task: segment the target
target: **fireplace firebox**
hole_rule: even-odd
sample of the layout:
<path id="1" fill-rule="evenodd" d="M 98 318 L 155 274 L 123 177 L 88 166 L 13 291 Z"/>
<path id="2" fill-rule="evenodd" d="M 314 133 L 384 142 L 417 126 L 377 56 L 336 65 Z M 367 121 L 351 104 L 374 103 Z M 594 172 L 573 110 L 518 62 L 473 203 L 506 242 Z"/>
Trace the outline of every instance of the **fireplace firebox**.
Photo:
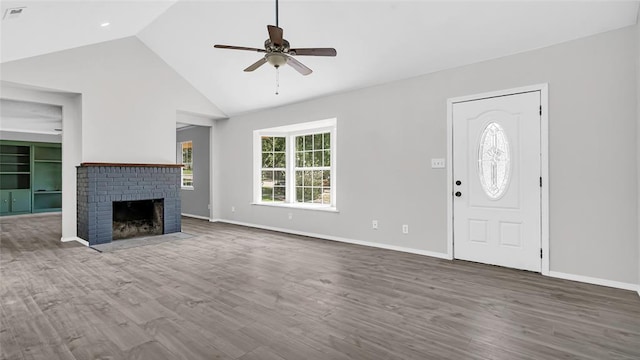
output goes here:
<path id="1" fill-rule="evenodd" d="M 124 201 L 119 201 L 113 202 L 113 221 L 112 236 L 113 240 L 126 239 L 136 237 L 163 234 L 163 215 L 164 199 L 154 199 L 152 200 Z"/>

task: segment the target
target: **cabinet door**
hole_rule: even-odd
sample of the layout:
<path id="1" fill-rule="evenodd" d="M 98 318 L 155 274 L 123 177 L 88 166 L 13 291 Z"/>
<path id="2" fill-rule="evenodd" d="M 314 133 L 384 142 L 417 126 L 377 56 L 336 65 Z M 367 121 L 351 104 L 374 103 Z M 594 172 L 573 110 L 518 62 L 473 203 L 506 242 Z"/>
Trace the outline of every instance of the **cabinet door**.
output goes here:
<path id="1" fill-rule="evenodd" d="M 8 213 L 10 210 L 10 192 L 6 191 L 0 191 L 0 213 Z"/>
<path id="2" fill-rule="evenodd" d="M 15 190 L 11 192 L 11 212 L 31 212 L 31 194 L 30 190 Z"/>

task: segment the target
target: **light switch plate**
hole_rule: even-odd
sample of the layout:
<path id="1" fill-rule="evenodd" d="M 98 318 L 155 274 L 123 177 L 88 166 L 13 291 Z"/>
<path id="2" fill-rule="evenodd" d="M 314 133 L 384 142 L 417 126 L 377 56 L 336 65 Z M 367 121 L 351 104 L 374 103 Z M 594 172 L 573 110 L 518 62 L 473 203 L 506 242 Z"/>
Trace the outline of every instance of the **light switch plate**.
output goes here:
<path id="1" fill-rule="evenodd" d="M 441 159 L 431 159 L 431 167 L 435 169 L 436 168 L 445 168 L 445 159 Z"/>

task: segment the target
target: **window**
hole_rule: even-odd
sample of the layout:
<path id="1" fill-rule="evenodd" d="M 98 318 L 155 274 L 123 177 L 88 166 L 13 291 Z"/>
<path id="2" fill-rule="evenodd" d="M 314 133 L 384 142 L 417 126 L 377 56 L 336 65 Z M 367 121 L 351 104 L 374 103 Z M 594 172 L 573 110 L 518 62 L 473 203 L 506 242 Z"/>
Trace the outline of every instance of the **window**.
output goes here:
<path id="1" fill-rule="evenodd" d="M 193 189 L 193 150 L 192 141 L 188 141 L 180 143 L 181 163 L 183 164 L 181 176 L 181 187 L 187 189 Z"/>
<path id="2" fill-rule="evenodd" d="M 286 137 L 277 137 L 261 136 L 262 156 L 261 178 L 262 194 L 262 202 L 284 202 L 286 198 Z"/>
<path id="3" fill-rule="evenodd" d="M 331 187 L 330 183 L 331 175 L 331 133 L 328 132 L 305 135 L 295 136 L 295 142 L 296 146 L 295 155 L 296 160 L 295 169 L 295 184 L 296 202 L 303 203 L 331 204 Z"/>
<path id="4" fill-rule="evenodd" d="M 258 130 L 254 132 L 254 179 L 255 183 L 254 200 L 257 204 L 321 209 L 335 209 L 335 167 L 336 119 L 326 120 L 267 129 Z"/>

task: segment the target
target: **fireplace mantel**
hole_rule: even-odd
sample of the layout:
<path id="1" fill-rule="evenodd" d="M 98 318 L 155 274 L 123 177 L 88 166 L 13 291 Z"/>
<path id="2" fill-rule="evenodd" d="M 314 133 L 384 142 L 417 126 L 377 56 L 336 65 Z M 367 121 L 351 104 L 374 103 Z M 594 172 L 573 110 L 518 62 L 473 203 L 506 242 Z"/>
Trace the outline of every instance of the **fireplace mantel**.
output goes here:
<path id="1" fill-rule="evenodd" d="M 91 162 L 84 162 L 80 164 L 80 167 L 145 167 L 168 168 L 180 168 L 184 166 L 181 164 L 155 164 L 133 163 L 113 163 Z"/>

